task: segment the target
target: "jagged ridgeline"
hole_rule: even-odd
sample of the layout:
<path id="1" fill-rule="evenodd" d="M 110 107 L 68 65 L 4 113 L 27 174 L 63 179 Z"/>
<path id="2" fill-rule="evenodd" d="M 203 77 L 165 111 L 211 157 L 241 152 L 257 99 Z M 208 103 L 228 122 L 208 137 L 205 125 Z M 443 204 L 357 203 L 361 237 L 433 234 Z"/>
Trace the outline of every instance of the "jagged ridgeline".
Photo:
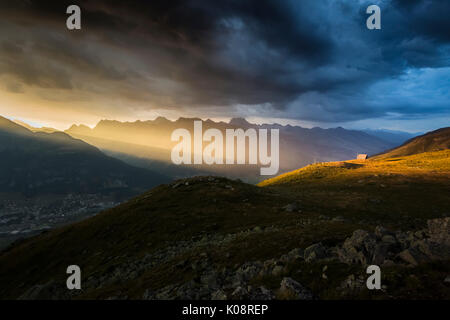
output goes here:
<path id="1" fill-rule="evenodd" d="M 99 148 L 106 153 L 119 158 L 132 164 L 150 168 L 156 168 L 167 175 L 181 177 L 196 175 L 205 175 L 212 174 L 234 178 L 238 177 L 248 182 L 260 182 L 263 178 L 260 174 L 260 165 L 235 165 L 231 166 L 211 165 L 200 165 L 176 167 L 167 163 L 171 164 L 171 150 L 178 143 L 170 140 L 174 130 L 182 128 L 194 133 L 194 121 L 202 121 L 195 118 L 180 118 L 174 122 L 160 116 L 156 120 L 129 122 L 123 122 L 108 120 L 102 120 L 93 128 L 81 125 L 75 125 L 64 132 L 72 136 L 83 140 Z M 244 119 L 236 118 L 227 123 L 208 120 L 202 122 L 203 131 L 213 128 L 220 130 L 225 137 L 227 129 L 259 130 L 264 129 L 279 129 L 279 135 L 280 172 L 286 172 L 312 163 L 319 162 L 352 159 L 359 153 L 375 154 L 391 148 L 398 144 L 398 140 L 384 139 L 361 131 L 338 128 L 328 129 L 316 128 L 308 129 L 297 126 L 273 124 L 258 125 L 250 123 Z M 249 149 L 247 144 L 246 154 L 248 158 Z M 224 156 L 226 150 L 224 145 Z"/>

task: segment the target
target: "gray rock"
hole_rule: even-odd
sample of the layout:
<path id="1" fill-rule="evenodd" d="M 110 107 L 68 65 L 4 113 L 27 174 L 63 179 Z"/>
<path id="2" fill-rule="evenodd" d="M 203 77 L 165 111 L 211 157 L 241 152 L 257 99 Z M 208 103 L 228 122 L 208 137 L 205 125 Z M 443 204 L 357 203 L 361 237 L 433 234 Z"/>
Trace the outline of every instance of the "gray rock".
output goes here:
<path id="1" fill-rule="evenodd" d="M 249 299 L 252 300 L 271 300 L 275 298 L 275 297 L 272 291 L 269 290 L 262 286 L 258 288 L 254 288 L 250 287 L 248 289 L 249 295 Z"/>
<path id="2" fill-rule="evenodd" d="M 231 298 L 234 300 L 239 300 L 248 299 L 248 291 L 244 288 L 240 286 L 238 286 L 233 292 L 231 295 Z"/>
<path id="3" fill-rule="evenodd" d="M 450 275 L 448 276 L 444 279 L 444 283 L 450 283 Z"/>
<path id="4" fill-rule="evenodd" d="M 280 286 L 279 293 L 281 297 L 285 299 L 300 300 L 312 300 L 313 298 L 313 294 L 299 283 L 291 278 L 287 277 L 286 277 L 281 281 Z"/>
<path id="5" fill-rule="evenodd" d="M 418 230 L 420 231 L 416 231 L 414 234 L 414 237 L 417 239 L 424 239 L 426 236 L 426 232 L 423 230 Z"/>
<path id="6" fill-rule="evenodd" d="M 280 276 L 283 272 L 283 267 L 279 265 L 278 265 L 274 267 L 272 271 L 272 275 L 275 276 Z"/>
<path id="7" fill-rule="evenodd" d="M 288 212 L 295 212 L 299 211 L 300 208 L 299 207 L 297 203 L 292 203 L 287 205 L 283 208 L 283 209 Z"/>
<path id="8" fill-rule="evenodd" d="M 348 264 L 359 263 L 363 265 L 366 265 L 372 261 L 377 245 L 376 239 L 375 235 L 363 230 L 357 230 L 353 232 L 352 237 L 346 239 L 341 247 L 337 251 L 338 256 L 341 261 Z"/>
<path id="9" fill-rule="evenodd" d="M 225 292 L 224 291 L 219 289 L 220 290 L 215 291 L 211 296 L 211 300 L 227 300 L 227 296 Z"/>
<path id="10" fill-rule="evenodd" d="M 293 261 L 297 260 L 298 259 L 303 259 L 304 257 L 304 252 L 303 250 L 299 248 L 296 248 L 292 250 L 286 255 L 288 255 L 290 260 Z"/>
<path id="11" fill-rule="evenodd" d="M 450 246 L 450 217 L 445 218 L 429 220 L 427 221 L 428 227 L 428 231 L 430 238 L 431 241 L 442 244 L 448 246 Z"/>
<path id="12" fill-rule="evenodd" d="M 391 235 L 384 235 L 381 239 L 382 242 L 390 245 L 396 245 L 397 243 L 397 241 L 395 237 Z"/>
<path id="13" fill-rule="evenodd" d="M 341 283 L 340 288 L 344 290 L 352 293 L 356 293 L 361 291 L 367 289 L 365 285 L 364 279 L 358 278 L 354 275 L 352 275 L 354 274 L 350 275 Z"/>
<path id="14" fill-rule="evenodd" d="M 321 244 L 323 243 L 318 243 L 312 245 L 308 247 L 304 250 L 304 257 L 305 261 L 310 262 L 325 258 L 326 257 L 327 249 Z"/>
<path id="15" fill-rule="evenodd" d="M 334 217 L 331 221 L 336 222 L 346 222 L 346 219 L 345 218 L 341 216 L 336 216 L 338 217 Z"/>
<path id="16" fill-rule="evenodd" d="M 376 236 L 378 239 L 382 239 L 384 237 L 382 236 L 391 235 L 392 237 L 393 233 L 389 231 L 385 228 L 382 226 L 376 226 L 374 232 Z"/>
<path id="17" fill-rule="evenodd" d="M 213 273 L 211 274 L 209 274 L 201 276 L 201 283 L 205 285 L 209 288 L 214 288 L 218 287 L 218 282 L 217 275 Z"/>
<path id="18" fill-rule="evenodd" d="M 388 251 L 390 244 L 380 243 L 378 244 L 377 244 L 374 250 L 372 258 L 370 263 L 372 263 L 376 265 L 382 265 L 386 259 L 387 257 Z"/>
<path id="19" fill-rule="evenodd" d="M 404 250 L 398 254 L 398 257 L 403 260 L 403 261 L 412 265 L 416 266 L 421 263 L 428 262 L 431 260 L 416 247 L 414 247 Z"/>
<path id="20" fill-rule="evenodd" d="M 392 260 L 388 259 L 385 259 L 382 265 L 384 267 L 391 267 L 395 265 L 395 264 Z"/>

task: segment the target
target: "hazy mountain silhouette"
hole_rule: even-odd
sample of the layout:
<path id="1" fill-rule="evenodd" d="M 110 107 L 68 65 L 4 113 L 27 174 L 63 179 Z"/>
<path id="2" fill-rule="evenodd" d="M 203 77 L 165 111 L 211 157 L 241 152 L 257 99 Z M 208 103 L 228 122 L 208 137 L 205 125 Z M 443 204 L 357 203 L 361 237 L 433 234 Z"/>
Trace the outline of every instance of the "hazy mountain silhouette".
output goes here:
<path id="1" fill-rule="evenodd" d="M 23 127 L 24 127 L 33 132 L 40 132 L 51 133 L 58 132 L 61 131 L 50 127 L 39 127 L 41 128 L 34 127 L 20 120 L 16 120 L 18 119 L 12 121 Z"/>
<path id="2" fill-rule="evenodd" d="M 210 128 L 216 128 L 225 133 L 225 129 L 232 129 L 241 128 L 245 130 L 250 128 L 261 129 L 280 129 L 280 172 L 287 171 L 316 162 L 345 160 L 355 158 L 357 153 L 375 154 L 394 147 L 399 144 L 391 141 L 387 141 L 361 131 L 338 128 L 329 129 L 315 128 L 309 129 L 296 126 L 273 124 L 256 125 L 240 118 L 235 118 L 228 123 L 209 120 L 203 121 L 203 130 Z M 170 140 L 171 134 L 176 128 L 185 128 L 193 132 L 193 125 L 195 118 L 180 118 L 174 122 L 160 116 L 156 120 L 129 122 L 122 122 L 110 120 L 102 120 L 92 129 L 83 125 L 74 125 L 65 132 L 72 136 L 83 140 L 109 153 L 113 152 L 124 161 L 130 161 L 130 156 L 150 160 L 162 163 L 170 163 L 170 153 L 172 148 L 177 143 Z M 231 177 L 255 177 L 259 179 L 259 166 L 210 166 L 204 166 L 189 167 Z M 169 172 L 174 167 L 168 167 Z"/>
<path id="3" fill-rule="evenodd" d="M 0 192 L 18 192 L 30 195 L 45 193 L 91 193 L 116 192 L 121 195 L 127 195 L 134 194 L 168 180 L 169 179 L 161 174 L 128 165 L 119 160 L 107 156 L 95 147 L 83 141 L 74 138 L 63 132 L 46 133 L 42 132 L 33 132 L 5 118 L 0 117 Z"/>
<path id="4" fill-rule="evenodd" d="M 389 157 L 398 157 L 412 155 L 421 153 L 426 152 L 430 152 L 444 150 L 450 148 L 450 127 L 445 127 L 447 128 L 442 128 L 411 139 L 406 142 L 402 145 L 385 153 L 376 157 L 384 158 Z"/>
<path id="5" fill-rule="evenodd" d="M 410 133 L 408 132 L 394 130 L 382 129 L 372 130 L 374 129 L 364 129 L 366 130 L 361 130 L 371 135 L 379 138 L 386 141 L 394 144 L 398 146 L 402 144 L 408 140 L 419 135 L 423 134 L 423 132 Z"/>

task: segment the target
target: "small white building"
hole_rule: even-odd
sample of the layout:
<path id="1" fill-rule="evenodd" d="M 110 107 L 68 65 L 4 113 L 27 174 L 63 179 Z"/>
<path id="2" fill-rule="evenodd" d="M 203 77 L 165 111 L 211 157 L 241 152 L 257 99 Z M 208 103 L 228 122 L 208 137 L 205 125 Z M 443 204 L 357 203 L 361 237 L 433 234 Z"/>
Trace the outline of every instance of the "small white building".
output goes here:
<path id="1" fill-rule="evenodd" d="M 366 160 L 368 157 L 368 155 L 366 154 L 358 154 L 357 156 L 357 160 Z"/>

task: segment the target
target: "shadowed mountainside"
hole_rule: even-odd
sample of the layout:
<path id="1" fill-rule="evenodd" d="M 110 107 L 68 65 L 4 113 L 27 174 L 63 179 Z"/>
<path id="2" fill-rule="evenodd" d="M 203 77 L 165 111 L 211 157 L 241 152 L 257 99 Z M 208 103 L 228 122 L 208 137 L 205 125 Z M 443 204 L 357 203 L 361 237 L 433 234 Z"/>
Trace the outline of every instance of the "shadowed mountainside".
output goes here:
<path id="1" fill-rule="evenodd" d="M 78 139 L 73 138 L 62 132 L 47 133 L 43 132 L 33 132 L 5 118 L 0 117 L 0 187 L 0 192 L 18 192 L 29 195 L 33 195 L 45 193 L 98 193 L 114 191 L 130 195 L 139 192 L 168 180 L 164 175 L 131 166 L 116 159 L 107 156 L 96 148 Z"/>

